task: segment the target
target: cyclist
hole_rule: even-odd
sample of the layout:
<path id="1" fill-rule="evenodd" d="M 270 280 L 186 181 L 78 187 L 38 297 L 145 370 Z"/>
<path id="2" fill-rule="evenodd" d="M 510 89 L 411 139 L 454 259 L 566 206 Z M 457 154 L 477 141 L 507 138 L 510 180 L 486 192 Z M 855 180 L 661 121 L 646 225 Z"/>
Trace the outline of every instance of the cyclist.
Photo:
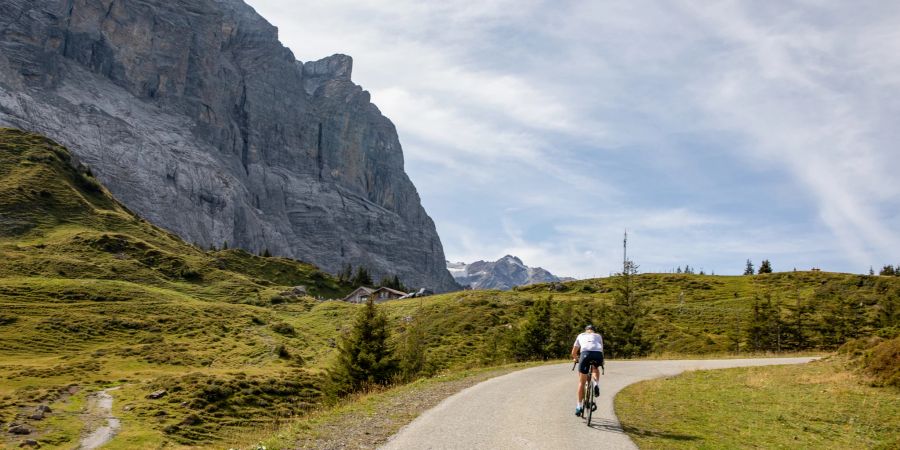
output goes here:
<path id="1" fill-rule="evenodd" d="M 585 327 L 585 331 L 577 336 L 571 352 L 571 356 L 573 360 L 579 363 L 579 380 L 577 392 L 576 416 L 580 416 L 584 409 L 583 401 L 584 393 L 584 385 L 589 373 L 592 372 L 592 384 L 595 396 L 599 396 L 599 371 L 598 367 L 603 364 L 603 343 L 602 336 L 594 331 L 593 326 L 589 324 Z"/>

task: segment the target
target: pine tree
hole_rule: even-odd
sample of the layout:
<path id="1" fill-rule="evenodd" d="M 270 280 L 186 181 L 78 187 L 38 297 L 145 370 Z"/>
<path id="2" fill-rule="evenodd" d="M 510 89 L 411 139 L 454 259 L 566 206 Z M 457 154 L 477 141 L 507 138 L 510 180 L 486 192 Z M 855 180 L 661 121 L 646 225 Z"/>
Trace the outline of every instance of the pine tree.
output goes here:
<path id="1" fill-rule="evenodd" d="M 407 291 L 407 289 L 399 279 L 399 278 L 396 274 L 392 277 L 388 277 L 382 278 L 381 282 L 379 283 L 379 287 L 385 287 L 401 291 Z"/>
<path id="2" fill-rule="evenodd" d="M 355 286 L 370 286 L 374 283 L 369 272 L 366 268 L 362 267 L 358 267 L 356 274 L 351 281 L 351 284 Z"/>
<path id="3" fill-rule="evenodd" d="M 886 293 L 880 297 L 878 303 L 879 307 L 878 324 L 881 328 L 900 327 L 900 294 L 894 292 L 892 293 Z"/>
<path id="4" fill-rule="evenodd" d="M 341 394 L 355 391 L 366 390 L 375 385 L 384 385 L 390 382 L 397 372 L 397 364 L 388 342 L 389 336 L 387 317 L 375 306 L 374 299 L 370 297 L 364 307 L 358 313 L 352 329 L 349 334 L 343 337 L 339 346 L 338 358 L 330 373 L 336 391 Z"/>
<path id="5" fill-rule="evenodd" d="M 401 379 L 405 381 L 410 381 L 416 378 L 425 369 L 427 361 L 426 348 L 426 334 L 424 326 L 420 318 L 421 312 L 417 312 L 411 319 L 403 336 L 398 356 L 399 362 L 398 366 Z"/>
<path id="6" fill-rule="evenodd" d="M 265 248 L 264 252 L 263 252 L 262 256 L 267 258 L 272 256 L 268 248 Z"/>
<path id="7" fill-rule="evenodd" d="M 757 296 L 754 301 L 750 323 L 747 330 L 748 336 L 748 342 L 755 351 L 780 351 L 782 346 L 782 340 L 783 324 L 780 313 L 779 308 L 772 304 L 771 296 L 767 296 L 765 302 L 760 301 Z"/>
<path id="8" fill-rule="evenodd" d="M 870 266 L 868 274 L 870 275 L 868 276 L 874 276 L 875 274 L 874 270 L 872 266 Z"/>
<path id="9" fill-rule="evenodd" d="M 750 259 L 747 259 L 746 262 L 745 270 L 743 274 L 746 275 L 753 275 L 754 273 L 754 268 L 753 264 Z"/>
<path id="10" fill-rule="evenodd" d="M 772 273 L 772 269 L 771 264 L 769 260 L 765 259 L 761 263 L 758 273 L 761 274 L 765 274 Z"/>
<path id="11" fill-rule="evenodd" d="M 893 265 L 885 265 L 881 270 L 879 274 L 879 275 L 886 276 L 894 276 L 896 275 L 896 271 Z"/>
<path id="12" fill-rule="evenodd" d="M 798 290 L 796 293 L 796 303 L 792 306 L 787 306 L 789 314 L 785 322 L 787 328 L 786 347 L 792 348 L 796 350 L 802 350 L 810 347 L 808 333 L 811 321 L 812 308 L 803 302 L 802 298 Z"/>
<path id="13" fill-rule="evenodd" d="M 626 252 L 623 261 L 623 271 L 615 276 L 615 288 L 611 322 L 604 340 L 604 349 L 608 357 L 629 358 L 646 354 L 649 350 L 650 344 L 643 335 L 640 325 L 649 312 L 643 303 L 643 299 L 637 295 L 634 286 L 636 276 L 638 272 L 638 266 L 632 261 L 627 258 L 627 237 L 626 240 Z M 687 265 L 684 272 L 687 272 Z"/>
<path id="14" fill-rule="evenodd" d="M 561 301 L 555 304 L 551 315 L 550 357 L 566 357 L 569 353 L 571 349 L 575 338 L 584 328 L 588 324 L 594 324 L 598 333 L 601 329 L 600 324 L 592 321 L 590 312 L 582 307 L 575 308 L 571 302 Z"/>
<path id="15" fill-rule="evenodd" d="M 225 241 L 224 241 L 223 245 L 222 250 L 228 250 L 228 244 L 227 240 Z"/>
<path id="16" fill-rule="evenodd" d="M 341 271 L 338 275 L 338 279 L 340 284 L 349 283 L 351 282 L 353 273 L 351 264 L 347 263 L 343 267 Z"/>
<path id="17" fill-rule="evenodd" d="M 395 274 L 392 280 L 392 284 L 394 289 L 405 292 L 409 291 L 408 290 L 408 288 L 400 281 L 399 277 Z"/>
<path id="18" fill-rule="evenodd" d="M 865 317 L 865 308 L 860 299 L 850 295 L 844 290 L 830 290 L 817 291 L 816 295 L 820 300 L 823 310 L 819 328 L 822 338 L 822 344 L 827 347 L 836 348 L 851 339 L 859 337 L 862 331 L 867 325 Z"/>
<path id="19" fill-rule="evenodd" d="M 514 352 L 514 354 L 518 360 L 530 360 L 534 359 L 545 360 L 551 356 L 552 347 L 551 336 L 552 309 L 550 298 L 536 300 L 530 308 L 526 316 L 526 320 L 520 329 Z"/>

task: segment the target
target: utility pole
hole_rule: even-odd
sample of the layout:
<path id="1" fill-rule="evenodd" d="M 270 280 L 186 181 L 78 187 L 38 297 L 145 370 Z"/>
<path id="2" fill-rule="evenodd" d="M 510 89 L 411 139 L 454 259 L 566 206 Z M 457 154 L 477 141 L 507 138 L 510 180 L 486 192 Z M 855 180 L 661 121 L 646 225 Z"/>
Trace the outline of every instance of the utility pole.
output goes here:
<path id="1" fill-rule="evenodd" d="M 627 228 L 624 232 L 623 247 L 623 276 L 625 276 L 626 290 L 626 304 L 631 305 L 632 303 L 631 276 L 631 268 L 627 256 Z"/>

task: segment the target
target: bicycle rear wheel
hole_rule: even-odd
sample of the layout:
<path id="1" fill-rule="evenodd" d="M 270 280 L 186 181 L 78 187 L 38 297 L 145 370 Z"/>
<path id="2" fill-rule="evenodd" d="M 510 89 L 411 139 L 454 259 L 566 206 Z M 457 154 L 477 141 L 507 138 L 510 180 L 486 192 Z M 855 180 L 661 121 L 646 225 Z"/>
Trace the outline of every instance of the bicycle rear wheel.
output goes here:
<path id="1" fill-rule="evenodd" d="M 588 380 L 586 384 L 586 390 L 587 392 L 586 397 L 587 399 L 585 403 L 584 410 L 586 414 L 587 427 L 591 425 L 592 413 L 594 409 L 594 399 L 592 381 L 591 383 L 592 378 L 589 376 Z"/>
<path id="2" fill-rule="evenodd" d="M 590 399 L 589 394 L 588 383 L 585 383 L 584 388 L 584 393 L 582 397 L 582 412 L 581 417 L 586 420 L 587 414 L 590 407 Z"/>

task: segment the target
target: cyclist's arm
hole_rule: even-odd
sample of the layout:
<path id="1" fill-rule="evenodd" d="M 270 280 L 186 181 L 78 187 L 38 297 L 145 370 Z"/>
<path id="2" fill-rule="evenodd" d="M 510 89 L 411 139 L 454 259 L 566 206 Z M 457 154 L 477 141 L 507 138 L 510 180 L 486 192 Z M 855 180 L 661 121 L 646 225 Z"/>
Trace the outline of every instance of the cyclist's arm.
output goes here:
<path id="1" fill-rule="evenodd" d="M 580 352 L 580 346 L 576 343 L 573 347 L 571 353 L 571 358 L 574 360 L 578 359 Z"/>

